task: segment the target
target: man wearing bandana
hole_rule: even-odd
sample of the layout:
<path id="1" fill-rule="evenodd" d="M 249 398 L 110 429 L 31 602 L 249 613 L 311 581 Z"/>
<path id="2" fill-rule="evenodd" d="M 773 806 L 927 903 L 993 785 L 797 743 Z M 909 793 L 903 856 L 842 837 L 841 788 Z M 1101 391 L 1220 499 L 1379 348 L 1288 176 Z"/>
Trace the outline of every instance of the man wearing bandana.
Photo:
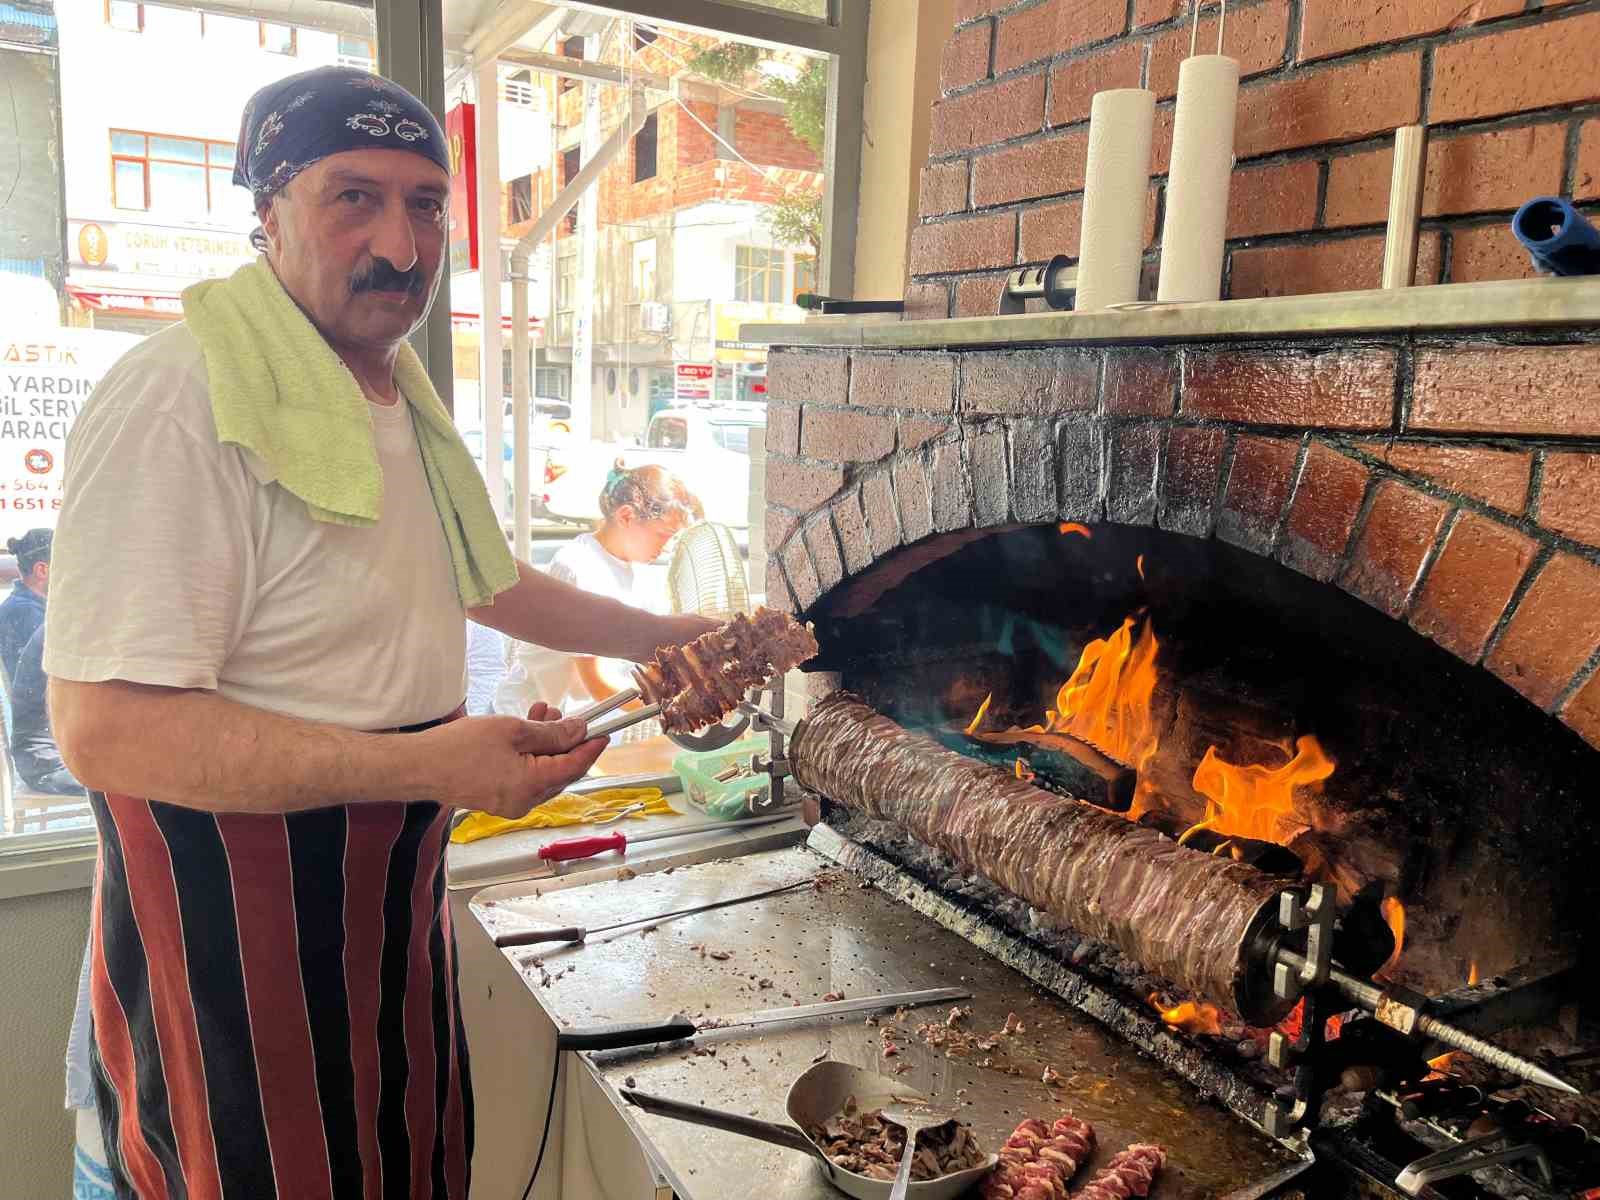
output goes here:
<path id="1" fill-rule="evenodd" d="M 244 112 L 234 176 L 254 197 L 261 261 L 184 292 L 185 321 L 144 341 L 106 375 L 70 434 L 45 646 L 54 730 L 68 766 L 90 791 L 101 842 L 86 969 L 93 1091 L 115 1196 L 466 1200 L 471 1149 L 471 1095 L 443 865 L 450 816 L 458 805 L 516 817 L 585 773 L 605 744 L 539 703 L 527 717 L 458 717 L 465 686 L 465 616 L 514 637 L 574 652 L 639 659 L 706 631 L 700 617 L 659 617 L 578 591 L 511 559 L 472 460 L 405 338 L 423 321 L 445 262 L 449 177 L 446 140 L 432 113 L 400 87 L 354 70 L 322 67 L 263 88 Z"/>

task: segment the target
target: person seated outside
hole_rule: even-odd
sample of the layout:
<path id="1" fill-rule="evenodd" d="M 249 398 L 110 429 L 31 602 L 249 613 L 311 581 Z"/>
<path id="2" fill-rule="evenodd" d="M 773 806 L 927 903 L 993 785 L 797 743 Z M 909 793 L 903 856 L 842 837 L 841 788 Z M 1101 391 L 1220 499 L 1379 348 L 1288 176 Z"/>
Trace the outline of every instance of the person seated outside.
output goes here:
<path id="1" fill-rule="evenodd" d="M 15 681 L 19 657 L 25 645 L 44 621 L 53 530 L 36 527 L 18 538 L 8 539 L 7 548 L 15 558 L 19 575 L 10 594 L 0 606 L 0 663 L 8 684 Z"/>
<path id="2" fill-rule="evenodd" d="M 21 652 L 12 684 L 12 714 L 10 744 L 12 759 L 18 774 L 26 785 L 35 791 L 59 795 L 87 794 L 66 767 L 52 735 L 46 701 L 47 679 L 43 669 L 45 626 L 40 625 Z"/>
<path id="3" fill-rule="evenodd" d="M 637 566 L 654 562 L 671 539 L 686 526 L 704 519 L 703 506 L 682 481 L 661 466 L 649 465 L 627 470 L 618 465 L 609 474 L 599 500 L 604 520 L 598 530 L 575 537 L 555 554 L 547 569 L 551 575 L 586 591 L 614 599 L 636 608 L 659 613 L 667 607 L 664 590 Z M 628 664 L 589 656 L 565 654 L 520 641 L 514 645 L 508 670 L 498 689 L 494 707 L 502 714 L 524 711 L 535 700 L 544 699 L 565 713 L 575 712 L 632 685 Z M 646 722 L 617 735 L 618 740 L 638 741 L 659 733 L 658 722 Z"/>

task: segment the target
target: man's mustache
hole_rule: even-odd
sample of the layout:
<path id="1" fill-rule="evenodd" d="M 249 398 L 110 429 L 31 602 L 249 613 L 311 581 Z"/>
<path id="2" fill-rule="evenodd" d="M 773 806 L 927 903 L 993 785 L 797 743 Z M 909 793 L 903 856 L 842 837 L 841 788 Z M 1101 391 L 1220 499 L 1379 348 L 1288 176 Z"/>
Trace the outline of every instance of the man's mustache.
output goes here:
<path id="1" fill-rule="evenodd" d="M 419 297 L 423 294 L 427 281 L 417 264 L 405 271 L 398 270 L 388 259 L 374 258 L 366 268 L 352 276 L 350 283 L 351 295 L 357 295 L 374 290 L 390 292 L 403 291 Z"/>

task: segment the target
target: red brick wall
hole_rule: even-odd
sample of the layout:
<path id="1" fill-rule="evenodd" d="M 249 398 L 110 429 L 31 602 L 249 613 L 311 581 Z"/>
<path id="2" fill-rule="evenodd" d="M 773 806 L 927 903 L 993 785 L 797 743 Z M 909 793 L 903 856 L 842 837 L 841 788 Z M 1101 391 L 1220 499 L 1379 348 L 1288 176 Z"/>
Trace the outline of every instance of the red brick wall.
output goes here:
<path id="1" fill-rule="evenodd" d="M 1288 339 L 1243 345 L 1068 347 L 915 352 L 777 349 L 768 362 L 767 602 L 796 611 L 811 610 L 823 597 L 836 615 L 857 611 L 894 580 L 990 529 L 1033 523 L 1110 521 L 1229 542 L 1348 592 L 1497 677 L 1600 748 L 1600 387 L 1600 343 L 1589 330 L 1468 340 L 1395 334 L 1359 344 Z"/>
<path id="2" fill-rule="evenodd" d="M 1600 12 L 1593 3 L 1527 0 L 1236 0 L 1228 5 L 1225 48 L 1242 66 L 1224 295 L 1239 297 L 1377 287 L 1380 274 L 1393 127 L 1421 121 L 1431 128 L 1418 283 L 1524 277 L 1533 271 L 1506 226 L 1511 210 L 1533 194 L 1562 192 L 1583 201 L 1600 201 L 1600 74 L 1589 61 L 1600 38 Z M 921 194 L 921 222 L 911 238 L 911 316 L 976 315 L 995 312 L 1002 268 L 1076 252 L 1090 97 L 1106 87 L 1148 86 L 1158 97 L 1149 220 L 1150 259 L 1155 259 L 1179 61 L 1189 49 L 1189 0 L 957 0 L 955 28 L 946 47 Z M 1207 5 L 1198 36 L 1202 48 L 1216 45 L 1215 5 Z"/>
<path id="3" fill-rule="evenodd" d="M 735 114 L 734 144 L 740 154 L 752 163 L 812 171 L 821 171 L 820 158 L 804 143 L 794 136 L 782 114 L 740 108 Z"/>

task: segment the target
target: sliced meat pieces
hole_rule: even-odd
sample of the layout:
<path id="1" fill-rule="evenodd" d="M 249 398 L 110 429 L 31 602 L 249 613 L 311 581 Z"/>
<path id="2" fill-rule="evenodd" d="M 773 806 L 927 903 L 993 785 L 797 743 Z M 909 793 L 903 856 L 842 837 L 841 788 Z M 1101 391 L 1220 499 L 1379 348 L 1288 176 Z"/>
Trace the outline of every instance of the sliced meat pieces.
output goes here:
<path id="1" fill-rule="evenodd" d="M 1084 1186 L 1074 1194 L 1074 1200 L 1127 1200 L 1131 1197 L 1144 1197 L 1148 1194 L 1155 1174 L 1165 1163 L 1166 1153 L 1162 1146 L 1150 1144 L 1134 1144 L 1117 1153 L 1104 1168 L 1096 1172 Z"/>
<path id="2" fill-rule="evenodd" d="M 1085 935 L 1109 942 L 1153 973 L 1238 1013 L 1255 1002 L 1245 988 L 1252 966 L 1247 954 L 1254 930 L 1271 919 L 1283 883 L 1245 864 L 1194 851 L 1160 834 L 1078 800 L 1051 793 L 905 729 L 849 693 L 838 692 L 814 706 L 789 746 L 790 769 L 798 783 L 866 816 L 889 823 Z"/>
<path id="3" fill-rule="evenodd" d="M 762 686 L 778 675 L 816 655 L 818 647 L 810 628 L 775 610 L 761 608 L 751 618 L 739 613 L 732 621 L 684 646 L 660 647 L 652 660 L 634 669 L 635 682 L 647 702 L 663 704 L 661 719 L 666 728 L 675 732 L 690 732 L 714 723 L 736 709 L 750 689 Z"/>
<path id="4" fill-rule="evenodd" d="M 994 1171 L 984 1180 L 981 1193 L 983 1200 L 1065 1200 L 1068 1183 L 1093 1150 L 1094 1134 L 1091 1124 L 1064 1114 L 1051 1125 L 1037 1119 L 1028 1119 L 1019 1124 L 998 1153 L 1000 1160 Z"/>

